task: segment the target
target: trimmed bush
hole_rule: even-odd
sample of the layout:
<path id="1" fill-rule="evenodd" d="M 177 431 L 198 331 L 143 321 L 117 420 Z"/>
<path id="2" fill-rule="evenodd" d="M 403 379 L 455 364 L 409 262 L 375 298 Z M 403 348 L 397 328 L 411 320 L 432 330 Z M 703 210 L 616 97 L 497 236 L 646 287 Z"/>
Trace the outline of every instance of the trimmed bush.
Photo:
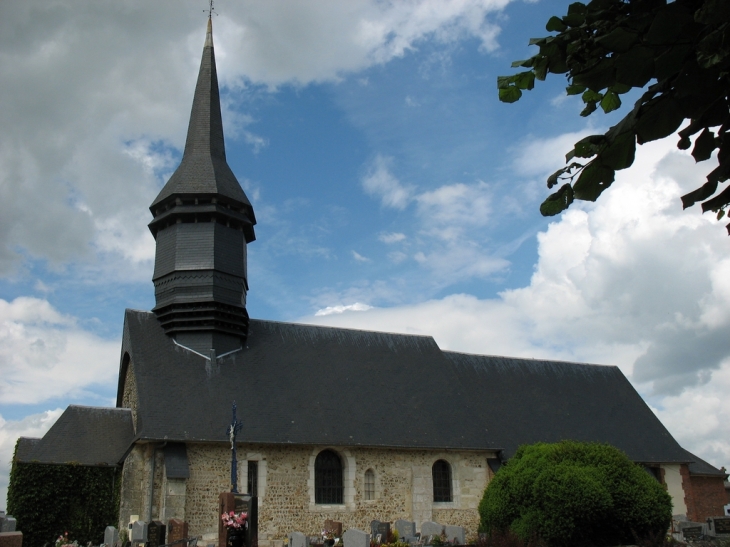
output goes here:
<path id="1" fill-rule="evenodd" d="M 77 540 L 81 546 L 90 541 L 95 545 L 102 543 L 105 529 L 108 525 L 118 526 L 119 498 L 121 479 L 121 470 L 115 467 L 92 467 L 76 465 L 56 465 L 17 462 L 14 456 L 11 470 L 8 489 L 7 512 L 17 519 L 17 530 L 23 531 L 23 547 L 42 547 L 46 544 L 52 545 L 59 536 L 67 532 L 70 540 Z"/>
<path id="2" fill-rule="evenodd" d="M 512 459 L 502 467 L 487 487 L 479 507 L 481 532 L 505 534 L 510 531 L 524 540 L 538 538 L 551 547 L 603 546 L 625 544 L 663 536 L 670 523 L 672 511 L 671 499 L 661 484 L 641 467 L 635 464 L 620 450 L 605 444 L 565 441 L 554 444 L 539 443 L 520 447 Z"/>

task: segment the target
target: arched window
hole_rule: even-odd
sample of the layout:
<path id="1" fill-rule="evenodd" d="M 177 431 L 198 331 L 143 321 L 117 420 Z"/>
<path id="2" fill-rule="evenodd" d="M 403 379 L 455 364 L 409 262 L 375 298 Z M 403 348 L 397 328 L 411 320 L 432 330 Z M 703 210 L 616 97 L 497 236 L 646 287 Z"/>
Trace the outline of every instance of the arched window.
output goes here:
<path id="1" fill-rule="evenodd" d="M 449 463 L 444 460 L 437 460 L 433 465 L 432 469 L 433 487 L 433 502 L 452 502 L 453 500 L 452 496 L 451 471 Z"/>
<path id="2" fill-rule="evenodd" d="M 375 499 L 375 478 L 373 469 L 369 469 L 365 472 L 364 481 L 364 500 L 371 500 Z"/>
<path id="3" fill-rule="evenodd" d="M 318 454 L 315 460 L 315 503 L 320 504 L 343 504 L 343 473 L 342 464 L 339 456 L 333 450 L 324 450 Z"/>

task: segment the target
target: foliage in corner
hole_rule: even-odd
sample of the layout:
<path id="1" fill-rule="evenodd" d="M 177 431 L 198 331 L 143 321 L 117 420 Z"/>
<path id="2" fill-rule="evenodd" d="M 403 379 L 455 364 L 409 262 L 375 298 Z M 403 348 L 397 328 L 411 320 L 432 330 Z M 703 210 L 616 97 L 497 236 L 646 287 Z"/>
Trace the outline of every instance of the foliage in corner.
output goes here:
<path id="1" fill-rule="evenodd" d="M 499 99 L 504 102 L 516 102 L 522 95 L 522 91 L 532 89 L 536 80 L 545 80 L 548 73 L 567 74 L 567 95 L 581 95 L 585 106 L 581 116 L 588 116 L 600 107 L 606 114 L 621 107 L 621 96 L 633 88 L 643 88 L 652 82 L 625 117 L 603 135 L 592 135 L 580 140 L 566 156 L 566 166 L 547 178 L 548 189 L 564 182 L 539 208 L 544 216 L 556 215 L 566 209 L 575 199 L 593 201 L 614 182 L 615 172 L 633 165 L 636 145 L 672 135 L 686 119 L 690 122 L 679 133 L 678 149 L 689 149 L 697 162 L 708 160 L 716 149 L 719 166 L 710 172 L 704 185 L 682 197 L 684 209 L 702 201 L 702 212 L 712 210 L 721 220 L 730 204 L 730 186 L 718 193 L 718 184 L 730 179 L 730 5 L 726 0 L 597 0 L 571 3 L 566 16 L 549 18 L 545 29 L 556 35 L 531 40 L 530 44 L 539 46 L 539 53 L 527 60 L 513 62 L 512 67 L 524 67 L 530 70 L 498 78 Z"/>
<path id="2" fill-rule="evenodd" d="M 490 482 L 479 505 L 480 531 L 499 536 L 511 533 L 525 541 L 543 543 L 550 547 L 571 547 L 624 545 L 664 535 L 671 520 L 672 508 L 671 498 L 657 480 L 616 448 L 605 444 L 565 441 L 552 444 L 540 443 L 522 446 Z"/>
<path id="3" fill-rule="evenodd" d="M 55 540 L 67 532 L 69 538 L 83 545 L 92 542 L 95 546 L 102 543 L 106 526 L 118 524 L 121 480 L 121 473 L 118 468 L 71 465 L 52 465 L 29 462 L 18 462 L 14 454 L 9 480 L 7 503 L 7 512 L 17 519 L 17 529 L 23 533 L 23 547 L 42 547 L 47 544 L 52 545 Z M 16 442 L 15 454 L 19 446 Z"/>

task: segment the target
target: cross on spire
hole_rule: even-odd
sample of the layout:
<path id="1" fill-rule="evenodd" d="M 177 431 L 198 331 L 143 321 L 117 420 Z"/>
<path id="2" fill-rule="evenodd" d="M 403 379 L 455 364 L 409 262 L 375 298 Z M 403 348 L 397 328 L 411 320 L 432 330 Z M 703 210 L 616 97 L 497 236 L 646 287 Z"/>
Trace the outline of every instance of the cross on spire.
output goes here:
<path id="1" fill-rule="evenodd" d="M 211 17 L 212 19 L 212 14 L 215 13 L 214 2 L 214 0 L 209 0 L 209 9 L 207 10 L 203 10 L 203 11 L 208 13 L 209 20 Z"/>

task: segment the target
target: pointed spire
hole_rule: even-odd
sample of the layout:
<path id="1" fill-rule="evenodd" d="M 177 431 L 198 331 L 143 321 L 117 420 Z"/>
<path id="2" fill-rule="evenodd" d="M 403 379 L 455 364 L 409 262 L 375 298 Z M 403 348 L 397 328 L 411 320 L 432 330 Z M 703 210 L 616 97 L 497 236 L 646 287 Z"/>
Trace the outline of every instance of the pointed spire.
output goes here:
<path id="1" fill-rule="evenodd" d="M 205 48 L 209 47 L 213 48 L 212 29 L 212 19 L 210 14 L 208 20 L 206 38 L 204 46 Z"/>

